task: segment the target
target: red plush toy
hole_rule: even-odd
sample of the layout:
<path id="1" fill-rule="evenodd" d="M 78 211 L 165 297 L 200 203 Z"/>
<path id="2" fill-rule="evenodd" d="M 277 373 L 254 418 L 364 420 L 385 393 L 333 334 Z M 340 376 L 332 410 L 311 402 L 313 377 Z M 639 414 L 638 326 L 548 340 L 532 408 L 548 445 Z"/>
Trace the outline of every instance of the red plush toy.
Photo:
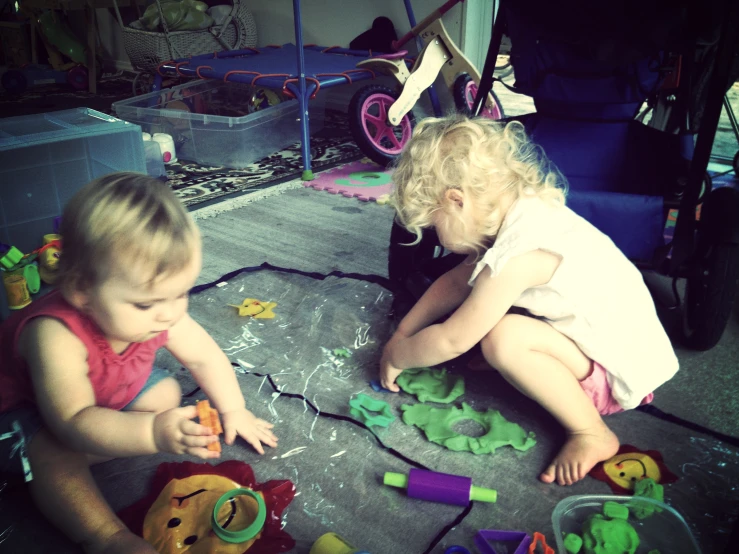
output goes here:
<path id="1" fill-rule="evenodd" d="M 258 484 L 249 465 L 243 462 L 230 460 L 215 466 L 205 463 L 199 464 L 188 462 L 160 464 L 153 479 L 149 495 L 120 512 L 119 516 L 133 532 L 141 536 L 161 554 L 205 554 L 215 552 L 222 554 L 271 554 L 290 551 L 296 544 L 290 535 L 281 529 L 281 514 L 294 498 L 295 486 L 288 480 L 275 480 Z M 240 543 L 227 543 L 218 538 L 212 530 L 211 519 L 214 506 L 222 495 L 236 488 L 248 488 L 258 493 L 265 502 L 267 516 L 263 528 L 253 539 Z M 223 506 L 224 521 L 219 521 L 222 527 L 236 530 L 245 528 L 256 518 L 257 500 L 247 496 L 238 496 Z"/>

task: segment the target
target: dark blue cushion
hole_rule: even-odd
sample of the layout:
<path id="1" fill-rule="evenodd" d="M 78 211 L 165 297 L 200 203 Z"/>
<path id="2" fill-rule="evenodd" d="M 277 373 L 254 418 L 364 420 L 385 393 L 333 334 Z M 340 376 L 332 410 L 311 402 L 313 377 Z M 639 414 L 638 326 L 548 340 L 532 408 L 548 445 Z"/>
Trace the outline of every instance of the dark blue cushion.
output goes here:
<path id="1" fill-rule="evenodd" d="M 664 244 L 663 232 L 664 226 L 664 202 L 662 197 L 607 192 L 579 191 L 569 191 L 567 198 L 567 204 L 570 208 L 612 239 L 615 244 L 631 260 L 650 261 L 656 249 Z"/>

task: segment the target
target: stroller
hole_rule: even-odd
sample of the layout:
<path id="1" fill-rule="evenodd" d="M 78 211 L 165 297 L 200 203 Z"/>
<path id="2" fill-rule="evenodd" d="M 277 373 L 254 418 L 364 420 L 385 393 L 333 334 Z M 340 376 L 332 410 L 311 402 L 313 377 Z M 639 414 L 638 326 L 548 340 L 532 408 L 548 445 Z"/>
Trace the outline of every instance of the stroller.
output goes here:
<path id="1" fill-rule="evenodd" d="M 537 112 L 517 118 L 569 182 L 568 205 L 607 235 L 639 267 L 671 278 L 676 307 L 682 307 L 682 342 L 691 349 L 708 350 L 718 343 L 728 322 L 739 282 L 739 191 L 729 187 L 713 188 L 707 169 L 724 95 L 739 74 L 738 42 L 739 26 L 739 3 L 729 0 L 704 3 L 652 1 L 606 3 L 581 1 L 501 0 L 473 112 L 477 113 L 492 85 L 495 62 L 503 33 L 512 40 L 511 60 L 516 78 L 513 90 L 533 97 Z M 389 276 L 417 298 L 434 279 L 461 261 L 456 255 L 443 256 L 434 232 L 425 232 L 422 241 L 413 247 L 403 246 L 415 238 L 396 223 L 392 229 L 389 259 Z M 664 240 L 667 220 L 677 210 L 674 237 Z M 677 280 L 686 279 L 682 300 Z"/>

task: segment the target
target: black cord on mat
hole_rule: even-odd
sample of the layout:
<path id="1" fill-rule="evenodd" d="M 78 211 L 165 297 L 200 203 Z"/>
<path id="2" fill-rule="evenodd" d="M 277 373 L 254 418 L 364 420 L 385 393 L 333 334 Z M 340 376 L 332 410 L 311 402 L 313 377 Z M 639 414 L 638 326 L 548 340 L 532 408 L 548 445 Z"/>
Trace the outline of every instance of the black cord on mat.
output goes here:
<path id="1" fill-rule="evenodd" d="M 195 286 L 190 290 L 190 294 L 196 294 L 217 285 L 219 283 L 230 280 L 240 274 L 266 270 L 291 274 L 296 274 L 318 280 L 324 280 L 329 277 L 346 278 L 374 283 L 379 285 L 392 292 L 398 292 L 398 285 L 389 279 L 375 274 L 347 273 L 339 271 L 333 271 L 327 274 L 316 272 L 309 272 L 296 269 L 276 266 L 264 261 L 263 265 L 255 266 L 245 267 L 226 274 L 215 281 Z"/>
<path id="2" fill-rule="evenodd" d="M 718 440 L 739 448 L 739 438 L 713 430 L 704 426 L 665 412 L 652 405 L 643 405 L 636 408 L 639 411 L 666 421 L 710 436 Z"/>
<path id="3" fill-rule="evenodd" d="M 458 515 L 456 519 L 441 530 L 431 542 L 427 548 L 422 554 L 430 554 L 439 543 L 449 532 L 463 521 L 470 512 L 473 506 L 473 502 L 470 502 L 466 508 Z"/>
<path id="4" fill-rule="evenodd" d="M 283 396 L 300 400 L 304 402 L 319 416 L 340 421 L 345 421 L 357 426 L 370 432 L 380 446 L 382 448 L 397 458 L 417 468 L 421 469 L 430 470 L 427 466 L 408 457 L 393 448 L 386 445 L 382 441 L 372 430 L 372 429 L 360 421 L 348 416 L 321 411 L 308 399 L 304 396 L 300 394 L 283 392 L 276 384 L 273 380 L 270 374 L 265 374 L 245 371 L 246 374 L 258 377 L 266 377 L 275 392 Z M 242 367 L 237 364 L 231 364 L 237 367 Z"/>
<path id="5" fill-rule="evenodd" d="M 419 469 L 430 470 L 427 466 L 408 457 L 395 449 L 384 444 L 380 438 L 364 423 L 351 417 L 343 415 L 319 410 L 312 402 L 303 395 L 295 393 L 288 393 L 281 390 L 276 384 L 270 374 L 266 374 L 254 372 L 244 371 L 240 365 L 232 362 L 232 366 L 237 367 L 245 374 L 257 377 L 265 377 L 275 392 L 282 396 L 300 400 L 305 403 L 319 416 L 340 421 L 345 421 L 350 423 L 370 432 L 380 446 L 382 448 L 397 458 Z M 193 397 L 201 388 L 197 387 L 188 393 L 183 395 L 185 397 Z"/>

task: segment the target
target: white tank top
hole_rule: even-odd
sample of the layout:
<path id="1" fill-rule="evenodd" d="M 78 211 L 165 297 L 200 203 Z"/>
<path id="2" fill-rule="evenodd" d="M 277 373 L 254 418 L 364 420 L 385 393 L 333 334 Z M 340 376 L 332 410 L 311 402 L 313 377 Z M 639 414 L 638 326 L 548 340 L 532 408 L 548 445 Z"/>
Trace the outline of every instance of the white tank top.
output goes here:
<path id="1" fill-rule="evenodd" d="M 653 300 L 638 269 L 630 262 L 608 237 L 567 207 L 550 203 L 533 196 L 523 196 L 510 208 L 494 244 L 478 262 L 469 283 L 473 283 L 485 266 L 490 266 L 492 276 L 497 275 L 510 258 L 538 249 L 558 255 L 561 259 L 560 265 L 548 284 L 527 289 L 514 304 L 545 320 L 557 330 L 575 342 L 584 354 L 604 367 L 615 398 L 625 410 L 639 405 L 644 397 L 673 376 L 678 369 L 678 361 L 666 332 L 657 316 Z"/>

